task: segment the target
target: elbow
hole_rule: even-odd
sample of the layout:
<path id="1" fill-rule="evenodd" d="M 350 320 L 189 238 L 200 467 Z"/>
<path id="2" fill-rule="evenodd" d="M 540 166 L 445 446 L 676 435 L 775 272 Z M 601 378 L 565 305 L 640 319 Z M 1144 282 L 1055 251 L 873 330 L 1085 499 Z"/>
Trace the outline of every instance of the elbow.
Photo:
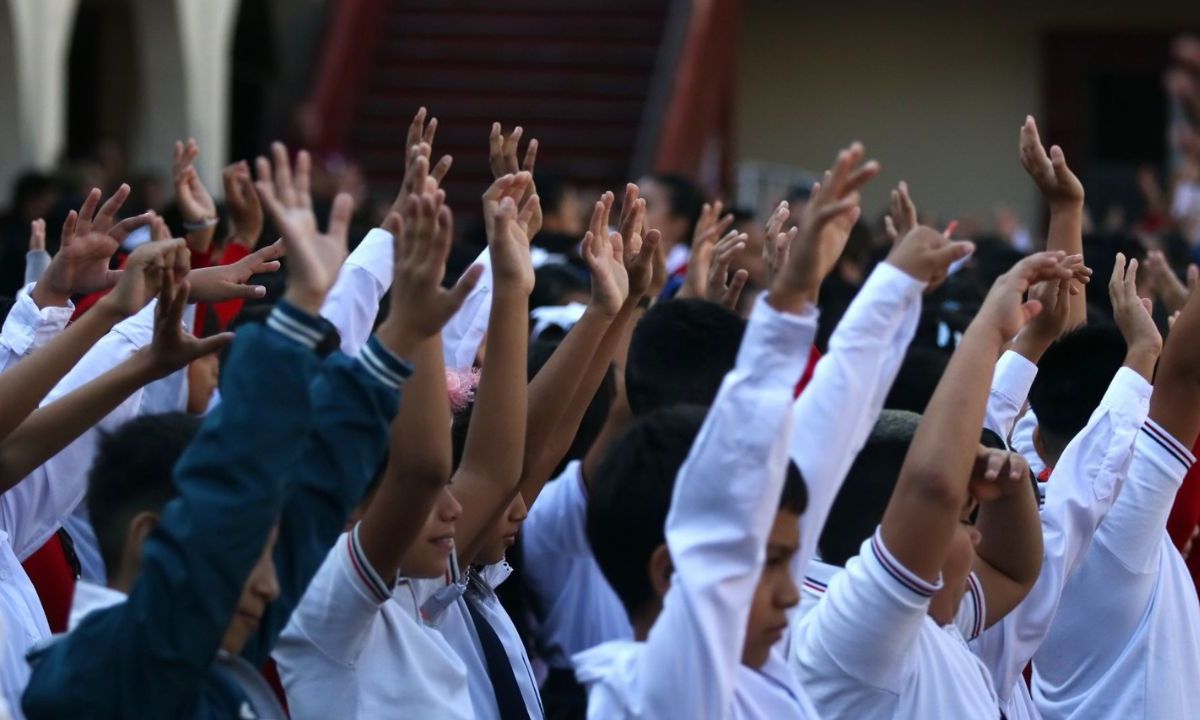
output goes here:
<path id="1" fill-rule="evenodd" d="M 907 485 L 920 503 L 925 506 L 957 515 L 961 513 L 967 501 L 967 484 L 963 478 L 955 477 L 939 468 L 932 468 L 927 470 L 919 469 L 907 474 L 912 478 Z"/>

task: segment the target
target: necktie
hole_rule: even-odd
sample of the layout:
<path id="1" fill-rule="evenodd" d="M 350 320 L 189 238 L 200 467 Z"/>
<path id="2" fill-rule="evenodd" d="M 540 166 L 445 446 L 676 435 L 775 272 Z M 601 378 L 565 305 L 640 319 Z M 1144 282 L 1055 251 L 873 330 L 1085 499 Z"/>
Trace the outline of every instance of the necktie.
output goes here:
<path id="1" fill-rule="evenodd" d="M 471 598 L 466 598 L 465 603 L 476 630 L 483 652 L 488 674 L 497 702 L 502 720 L 528 720 L 529 716 L 526 708 L 525 703 L 503 644 L 494 630 L 476 607 Z"/>

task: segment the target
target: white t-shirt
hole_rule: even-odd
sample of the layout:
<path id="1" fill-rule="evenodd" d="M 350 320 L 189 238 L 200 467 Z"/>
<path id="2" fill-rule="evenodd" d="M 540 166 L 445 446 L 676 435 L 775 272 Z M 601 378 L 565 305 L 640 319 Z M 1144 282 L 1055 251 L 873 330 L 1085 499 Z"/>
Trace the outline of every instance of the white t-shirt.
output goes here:
<path id="1" fill-rule="evenodd" d="M 1034 657 L 1033 697 L 1044 718 L 1119 718 L 1126 720 L 1190 718 L 1195 715 L 1200 676 L 1200 602 L 1186 565 L 1164 529 L 1179 486 L 1195 459 L 1189 449 L 1149 419 L 1137 435 L 1133 457 L 1123 490 L 1095 533 L 1093 544 L 1063 592 L 1060 607 L 1044 643 Z"/>
<path id="2" fill-rule="evenodd" d="M 547 484 L 530 510 L 521 532 L 525 579 L 540 609 L 538 634 L 539 646 L 549 667 L 571 669 L 570 656 L 612 640 L 633 640 L 633 631 L 624 607 L 604 576 L 592 553 L 586 534 L 587 494 L 581 471 L 582 463 L 575 461 L 568 464 L 558 478 Z"/>
<path id="3" fill-rule="evenodd" d="M 831 579 L 823 597 L 794 624 L 791 639 L 791 664 L 821 716 L 829 718 L 853 718 L 857 720 L 927 718 L 999 718 L 1000 710 L 988 671 L 970 651 L 957 623 L 940 627 L 928 615 L 929 602 L 941 584 L 932 585 L 906 569 L 889 553 L 877 531 L 874 537 L 864 542 L 859 555 Z"/>
<path id="4" fill-rule="evenodd" d="M 402 580 L 392 589 L 378 577 L 360 549 L 356 530 L 341 537 L 313 579 L 289 621 L 273 653 L 286 692 L 292 720 L 341 718 L 369 720 L 394 716 L 402 710 L 409 717 L 472 720 L 476 717 L 468 690 L 466 667 L 436 628 L 428 620 L 427 602 L 446 582 Z"/>

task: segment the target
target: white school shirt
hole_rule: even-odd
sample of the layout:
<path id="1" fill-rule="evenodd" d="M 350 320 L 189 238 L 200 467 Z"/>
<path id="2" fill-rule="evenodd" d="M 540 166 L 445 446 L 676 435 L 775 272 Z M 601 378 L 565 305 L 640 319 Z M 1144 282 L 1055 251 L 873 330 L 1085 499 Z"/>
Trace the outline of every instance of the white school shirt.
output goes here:
<path id="1" fill-rule="evenodd" d="M 957 622 L 941 627 L 928 614 L 929 602 L 942 583 L 930 584 L 901 565 L 885 546 L 879 532 L 863 543 L 860 553 L 830 579 L 823 596 L 792 626 L 792 666 L 822 717 L 867 720 L 887 718 L 998 718 L 1000 710 L 988 670 L 970 651 Z"/>
<path id="2" fill-rule="evenodd" d="M 572 461 L 539 495 L 522 527 L 521 536 L 525 580 L 539 608 L 538 646 L 543 649 L 545 661 L 551 668 L 570 669 L 572 655 L 612 640 L 632 641 L 633 630 L 623 605 L 607 581 L 594 557 L 586 532 L 588 498 L 580 461 Z"/>
<path id="3" fill-rule="evenodd" d="M 277 664 L 293 720 L 340 718 L 370 720 L 395 716 L 398 711 L 415 718 L 427 718 L 472 720 L 477 716 L 472 707 L 465 666 L 422 608 L 443 581 L 400 580 L 393 589 L 380 579 L 360 549 L 356 529 L 339 539 L 314 577 L 280 637 L 272 655 Z"/>
<path id="4" fill-rule="evenodd" d="M 733 370 L 726 377 L 676 480 L 665 534 L 675 570 L 663 606 L 645 642 L 610 642 L 574 656 L 576 676 L 589 689 L 588 717 L 592 719 L 726 718 L 746 706 L 736 699 L 751 602 L 765 563 L 766 544 L 786 475 L 793 388 L 804 367 L 816 327 L 817 310 L 809 306 L 802 315 L 779 313 L 760 298 L 755 305 Z"/>
<path id="5" fill-rule="evenodd" d="M 20 700 L 30 673 L 25 654 L 31 646 L 51 635 L 38 594 L 20 563 L 37 550 L 55 533 L 84 497 L 88 473 L 101 433 L 113 430 L 136 415 L 142 397 L 139 389 L 111 413 L 15 486 L 0 496 L 0 624 L 3 628 L 0 686 L 15 718 L 21 717 Z M 47 404 L 89 382 L 123 361 L 151 341 L 155 302 L 144 310 L 118 324 L 94 346 L 48 395 L 42 404 Z"/>
<path id="6" fill-rule="evenodd" d="M 29 283 L 18 292 L 14 303 L 0 329 L 0 373 L 48 342 L 65 328 L 74 312 L 75 308 L 69 301 L 67 307 L 56 307 L 38 308 L 31 295 L 36 283 Z"/>
<path id="7" fill-rule="evenodd" d="M 1120 368 L 1087 425 L 1070 442 L 1055 466 L 1040 513 L 1045 553 L 1038 578 L 1028 595 L 1003 619 L 969 644 L 972 650 L 983 660 L 992 674 L 1003 711 L 1008 720 L 1035 720 L 1040 717 L 1022 674 L 1053 626 L 1064 588 L 1088 552 L 1096 530 L 1114 504 L 1132 462 L 1136 437 L 1147 416 L 1152 387 L 1141 375 L 1128 368 Z"/>
<path id="8" fill-rule="evenodd" d="M 349 356 L 356 355 L 371 334 L 381 301 L 393 282 L 394 237 L 383 228 L 373 228 L 347 258 L 321 310 L 321 314 L 337 328 L 341 337 L 341 350 Z M 492 285 L 490 254 L 486 248 L 474 262 L 484 266 L 484 272 L 462 306 L 442 330 L 444 358 L 447 369 L 461 370 L 471 368 L 486 332 L 491 305 Z"/>
<path id="9" fill-rule="evenodd" d="M 1034 657 L 1033 697 L 1044 718 L 1111 718 L 1125 720 L 1192 718 L 1196 710 L 1196 692 L 1200 684 L 1200 602 L 1185 563 L 1166 533 L 1165 524 L 1181 481 L 1195 460 L 1190 450 L 1149 419 L 1136 437 L 1133 459 L 1122 491 L 1095 533 L 1091 547 L 1063 593 L 1059 611 L 1042 646 Z"/>
<path id="10" fill-rule="evenodd" d="M 513 569 L 504 561 L 484 568 L 480 576 L 484 587 L 468 591 L 474 597 L 459 596 L 437 621 L 438 629 L 465 664 L 472 703 L 479 720 L 500 720 L 500 713 L 488 672 L 486 660 L 474 623 L 465 604 L 472 602 L 497 635 L 504 648 L 531 720 L 542 720 L 544 714 L 537 682 L 523 642 L 512 621 L 493 591 L 511 575 Z"/>
<path id="11" fill-rule="evenodd" d="M 1010 445 L 1013 450 L 1021 454 L 1030 466 L 1031 473 L 1036 477 L 1041 477 L 1047 467 L 1038 453 L 1033 442 L 1033 433 L 1038 424 L 1035 412 L 1030 408 L 1018 421 L 1013 432 Z"/>

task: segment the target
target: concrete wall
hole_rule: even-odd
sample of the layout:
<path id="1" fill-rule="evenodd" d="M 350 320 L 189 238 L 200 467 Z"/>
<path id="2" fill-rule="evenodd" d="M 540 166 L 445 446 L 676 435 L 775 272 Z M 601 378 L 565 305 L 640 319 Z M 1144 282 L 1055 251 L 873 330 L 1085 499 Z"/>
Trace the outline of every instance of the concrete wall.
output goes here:
<path id="1" fill-rule="evenodd" d="M 1018 129 L 1026 114 L 1041 111 L 1041 34 L 1052 28 L 1174 28 L 1200 26 L 1200 5 L 1164 0 L 1104 4 L 1083 0 L 976 2 L 865 0 L 837 3 L 771 0 L 748 0 L 739 49 L 736 149 L 741 160 L 773 160 L 816 170 L 827 167 L 837 149 L 858 138 L 885 167 L 881 177 L 867 190 L 865 210 L 872 215 L 883 207 L 887 192 L 900 178 L 909 181 L 916 199 L 930 210 L 950 216 L 969 214 L 988 219 L 995 203 L 1012 204 L 1027 220 L 1036 217 L 1037 197 L 1016 159 Z"/>

